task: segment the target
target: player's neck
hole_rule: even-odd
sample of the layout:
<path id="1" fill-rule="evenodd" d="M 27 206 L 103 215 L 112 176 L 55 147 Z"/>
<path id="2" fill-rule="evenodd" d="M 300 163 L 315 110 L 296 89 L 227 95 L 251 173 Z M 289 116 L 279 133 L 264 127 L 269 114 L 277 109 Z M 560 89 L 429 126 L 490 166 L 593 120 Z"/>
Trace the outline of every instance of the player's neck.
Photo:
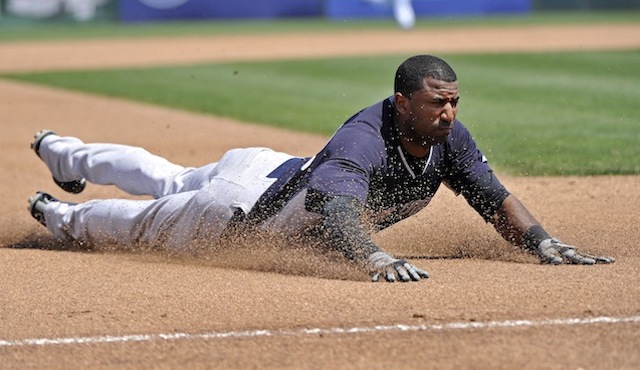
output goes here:
<path id="1" fill-rule="evenodd" d="M 408 154 L 414 157 L 419 158 L 424 158 L 429 155 L 431 146 L 429 145 L 419 144 L 412 141 L 406 140 L 402 136 L 400 140 L 403 148 Z"/>
<path id="2" fill-rule="evenodd" d="M 395 117 L 395 124 L 398 131 L 399 139 L 402 147 L 405 152 L 414 157 L 419 158 L 423 158 L 427 156 L 430 152 L 431 145 L 418 139 L 400 118 L 397 114 Z"/>

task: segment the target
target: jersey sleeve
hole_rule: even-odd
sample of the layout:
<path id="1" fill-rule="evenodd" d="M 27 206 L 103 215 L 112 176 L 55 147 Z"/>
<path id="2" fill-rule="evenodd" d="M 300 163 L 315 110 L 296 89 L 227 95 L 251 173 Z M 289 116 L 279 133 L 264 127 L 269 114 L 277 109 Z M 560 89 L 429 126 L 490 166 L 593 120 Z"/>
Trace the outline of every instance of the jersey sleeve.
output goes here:
<path id="1" fill-rule="evenodd" d="M 385 143 L 376 129 L 365 122 L 353 121 L 339 129 L 319 155 L 317 166 L 312 170 L 308 185 L 309 193 L 313 196 L 322 198 L 340 196 L 349 196 L 358 200 L 362 203 L 366 203 L 370 180 L 374 172 L 382 167 L 385 156 Z"/>
<path id="2" fill-rule="evenodd" d="M 462 191 L 461 187 L 475 182 L 486 173 L 492 170 L 486 158 L 478 148 L 476 143 L 467 129 L 462 123 L 456 121 L 453 132 L 446 144 L 446 157 L 447 169 L 445 175 L 445 179 L 450 187 L 459 194 Z"/>
<path id="3" fill-rule="evenodd" d="M 495 213 L 509 193 L 493 174 L 493 171 L 484 155 L 477 147 L 476 143 L 469 132 L 461 123 L 457 122 L 457 129 L 447 143 L 448 147 L 447 154 L 448 172 L 444 179 L 445 183 L 458 194 L 462 194 L 470 205 L 487 221 Z"/>

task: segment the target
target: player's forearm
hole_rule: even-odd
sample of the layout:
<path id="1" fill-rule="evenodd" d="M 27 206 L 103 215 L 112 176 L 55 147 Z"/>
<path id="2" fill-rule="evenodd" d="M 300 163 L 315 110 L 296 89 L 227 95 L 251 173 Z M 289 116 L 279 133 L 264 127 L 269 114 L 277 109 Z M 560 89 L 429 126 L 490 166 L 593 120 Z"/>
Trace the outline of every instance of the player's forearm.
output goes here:
<path id="1" fill-rule="evenodd" d="M 371 254 L 380 250 L 371 240 L 370 234 L 362 223 L 360 216 L 360 205 L 358 201 L 350 197 L 343 196 L 332 198 L 325 203 L 322 210 L 323 222 L 323 228 L 327 236 L 332 247 L 343 254 L 351 260 L 358 262 L 365 262 Z"/>
<path id="2" fill-rule="evenodd" d="M 575 246 L 563 243 L 559 239 L 551 237 L 515 196 L 511 195 L 505 199 L 505 200 L 499 209 L 491 220 L 495 227 L 502 236 L 513 244 L 518 246 L 522 246 L 539 257 L 541 262 L 555 265 L 565 263 L 588 265 L 592 265 L 598 263 L 612 263 L 616 261 L 612 257 L 593 255 L 582 252 L 578 252 Z"/>
<path id="3" fill-rule="evenodd" d="M 515 245 L 530 248 L 538 245 L 541 240 L 550 237 L 535 218 L 515 196 L 511 193 L 504 201 L 494 216 L 490 220 L 496 229 L 504 239 Z"/>

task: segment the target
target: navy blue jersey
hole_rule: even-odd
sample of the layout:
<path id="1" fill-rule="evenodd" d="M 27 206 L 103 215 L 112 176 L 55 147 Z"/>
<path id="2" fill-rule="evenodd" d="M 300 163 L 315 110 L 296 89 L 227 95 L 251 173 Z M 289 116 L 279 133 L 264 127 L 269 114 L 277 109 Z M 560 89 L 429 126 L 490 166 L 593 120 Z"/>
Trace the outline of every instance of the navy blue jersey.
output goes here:
<path id="1" fill-rule="evenodd" d="M 307 187 L 307 209 L 318 212 L 324 200 L 334 196 L 348 196 L 358 199 L 373 216 L 374 221 L 381 229 L 414 214 L 427 205 L 443 181 L 459 194 L 471 186 L 479 177 L 492 170 L 468 131 L 457 119 L 445 143 L 432 146 L 428 158 L 416 158 L 408 154 L 401 146 L 399 133 L 394 121 L 395 110 L 392 98 L 388 98 L 359 112 L 348 120 L 338 129 L 325 146 L 313 159 L 300 169 L 303 160 L 298 161 L 293 168 L 266 192 L 258 207 L 269 208 L 279 201 L 285 202 L 302 188 Z"/>
<path id="2" fill-rule="evenodd" d="M 358 199 L 375 214 L 388 216 L 383 220 L 376 216 L 378 222 L 386 225 L 396 222 L 417 212 L 426 205 L 444 180 L 458 193 L 491 169 L 486 160 L 468 131 L 460 121 L 455 121 L 451 133 L 444 144 L 433 145 L 428 158 L 415 158 L 402 149 L 398 130 L 394 123 L 395 110 L 392 99 L 387 99 L 367 108 L 352 117 L 338 129 L 328 143 L 317 156 L 310 169 L 308 188 L 311 194 L 319 194 L 324 197 L 347 195 Z"/>

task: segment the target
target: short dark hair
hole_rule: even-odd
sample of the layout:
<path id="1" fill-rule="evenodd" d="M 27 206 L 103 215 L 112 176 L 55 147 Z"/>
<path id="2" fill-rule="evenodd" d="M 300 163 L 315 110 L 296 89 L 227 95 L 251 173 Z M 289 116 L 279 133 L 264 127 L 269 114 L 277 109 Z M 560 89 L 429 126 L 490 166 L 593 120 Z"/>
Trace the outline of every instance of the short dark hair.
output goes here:
<path id="1" fill-rule="evenodd" d="M 395 92 L 399 92 L 408 97 L 410 94 L 423 88 L 423 80 L 428 77 L 447 82 L 453 82 L 457 81 L 457 77 L 451 66 L 446 62 L 440 58 L 430 55 L 416 55 L 403 62 L 398 68 L 395 77 L 394 88 Z"/>

